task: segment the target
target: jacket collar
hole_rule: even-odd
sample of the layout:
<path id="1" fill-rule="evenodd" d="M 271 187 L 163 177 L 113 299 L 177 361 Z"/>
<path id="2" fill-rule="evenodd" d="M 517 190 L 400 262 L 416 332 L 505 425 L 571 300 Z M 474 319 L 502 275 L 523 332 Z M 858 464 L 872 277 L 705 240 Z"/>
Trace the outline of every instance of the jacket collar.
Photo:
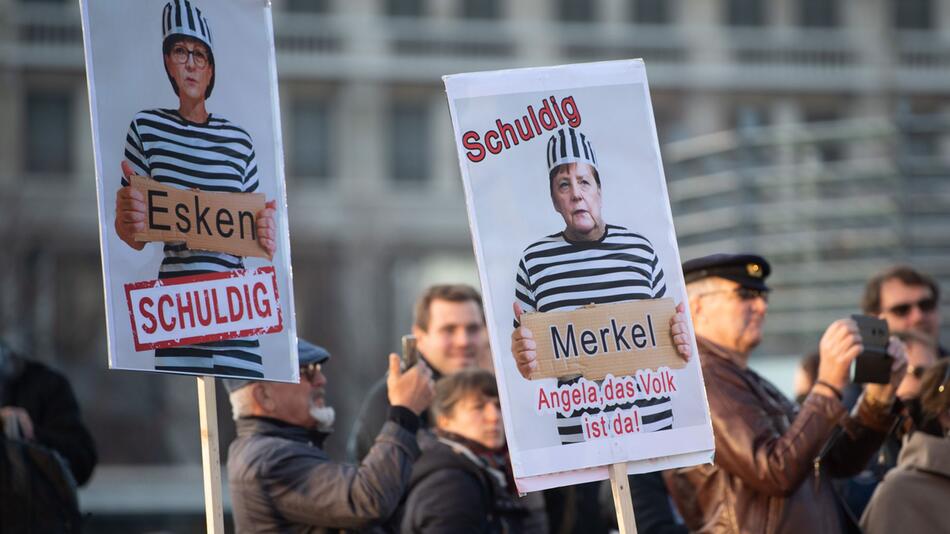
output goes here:
<path id="1" fill-rule="evenodd" d="M 946 477 L 950 477 L 950 439 L 931 435 L 921 431 L 916 431 L 910 435 L 901 450 L 898 463 L 902 466 L 906 466 L 921 471 L 931 472 Z"/>
<path id="2" fill-rule="evenodd" d="M 745 370 L 748 366 L 748 360 L 736 352 L 726 348 L 720 345 L 700 336 L 696 336 L 697 345 L 701 352 L 730 362 Z"/>
<path id="3" fill-rule="evenodd" d="M 308 429 L 273 418 L 260 416 L 247 416 L 239 418 L 236 422 L 237 436 L 244 437 L 255 435 L 262 435 L 278 437 L 298 442 L 309 443 L 322 448 L 324 441 L 330 434 L 321 431 Z"/>

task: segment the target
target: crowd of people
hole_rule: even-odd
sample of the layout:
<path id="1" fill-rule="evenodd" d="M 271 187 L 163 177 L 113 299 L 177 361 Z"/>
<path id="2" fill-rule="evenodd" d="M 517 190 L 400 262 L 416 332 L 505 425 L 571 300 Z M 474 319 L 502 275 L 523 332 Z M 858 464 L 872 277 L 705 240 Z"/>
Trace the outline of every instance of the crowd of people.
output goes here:
<path id="1" fill-rule="evenodd" d="M 893 359 L 887 384 L 854 384 L 849 376 L 852 364 L 865 348 L 856 321 L 843 317 L 827 326 L 816 351 L 802 359 L 793 401 L 750 367 L 750 353 L 760 343 L 768 308 L 770 263 L 761 256 L 718 254 L 687 261 L 683 266 L 692 322 L 706 385 L 716 451 L 714 463 L 629 477 L 639 531 L 741 533 L 939 531 L 947 526 L 940 506 L 950 498 L 950 360 L 939 343 L 939 286 L 930 276 L 907 266 L 890 267 L 868 281 L 862 312 L 885 320 L 892 335 L 886 352 Z M 225 381 L 237 429 L 226 463 L 237 532 L 543 532 L 560 533 L 607 532 L 615 527 L 606 483 L 519 496 L 509 462 L 496 382 L 491 370 L 484 312 L 480 293 L 466 285 L 435 285 L 425 290 L 416 303 L 413 331 L 418 340 L 419 362 L 408 368 L 392 353 L 387 374 L 368 393 L 348 440 L 347 459 L 332 459 L 322 447 L 335 422 L 335 410 L 326 404 L 327 379 L 321 370 L 332 358 L 325 349 L 300 339 L 299 346 L 300 384 L 231 379 Z M 14 532 L 40 525 L 53 530 L 80 527 L 75 488 L 89 480 L 97 455 L 68 382 L 61 375 L 0 345 L 0 415 L 5 449 L 0 457 L 0 527 Z M 525 352 L 513 336 L 512 359 L 526 367 Z M 39 512 L 53 502 L 62 510 L 55 516 Z"/>
<path id="2" fill-rule="evenodd" d="M 749 366 L 751 351 L 760 343 L 768 307 L 770 263 L 761 256 L 718 254 L 687 261 L 683 266 L 693 325 L 706 384 L 716 448 L 714 464 L 634 476 L 630 480 L 640 532 L 884 532 L 903 524 L 938 530 L 943 527 L 937 504 L 950 490 L 950 368 L 939 346 L 939 286 L 928 276 L 903 265 L 883 272 L 869 282 L 863 312 L 886 320 L 893 335 L 886 349 L 893 362 L 888 383 L 857 385 L 850 381 L 850 365 L 864 351 L 860 332 L 853 318 L 839 319 L 828 326 L 802 382 L 807 385 L 795 402 Z M 480 294 L 468 285 L 441 285 L 428 288 L 417 301 L 413 331 L 419 339 L 420 363 L 404 371 L 396 354 L 391 355 L 389 374 L 370 391 L 348 441 L 348 461 L 330 460 L 320 446 L 333 419 L 323 401 L 327 383 L 319 368 L 330 359 L 327 352 L 301 340 L 302 383 L 297 385 L 242 381 L 228 384 L 239 433 L 229 452 L 229 470 L 237 531 L 311 532 L 353 529 L 375 532 L 605 532 L 612 530 L 609 495 L 591 502 L 587 492 L 572 487 L 522 497 L 516 493 L 507 454 L 495 380 L 480 358 L 489 349 Z M 523 367 L 523 355 L 513 338 L 512 357 Z M 864 482 L 870 472 L 875 482 L 868 492 Z M 908 495 L 921 495 L 908 506 Z"/>

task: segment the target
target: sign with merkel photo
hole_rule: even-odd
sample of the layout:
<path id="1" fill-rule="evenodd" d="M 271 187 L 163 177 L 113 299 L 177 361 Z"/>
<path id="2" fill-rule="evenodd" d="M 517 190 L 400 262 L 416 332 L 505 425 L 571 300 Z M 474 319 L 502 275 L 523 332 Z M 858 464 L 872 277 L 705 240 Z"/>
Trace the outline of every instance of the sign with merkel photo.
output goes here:
<path id="1" fill-rule="evenodd" d="M 624 61 L 453 75 L 444 78 L 453 122 L 474 247 L 479 268 L 508 443 L 518 489 L 524 492 L 608 478 L 607 465 L 626 462 L 630 474 L 712 462 L 713 438 L 705 391 L 687 307 L 687 300 L 643 61 Z"/>
<path id="2" fill-rule="evenodd" d="M 94 145 L 107 320 L 110 368 L 293 381 L 298 380 L 288 231 L 271 14 L 267 3 L 254 0 L 82 0 L 81 9 Z"/>

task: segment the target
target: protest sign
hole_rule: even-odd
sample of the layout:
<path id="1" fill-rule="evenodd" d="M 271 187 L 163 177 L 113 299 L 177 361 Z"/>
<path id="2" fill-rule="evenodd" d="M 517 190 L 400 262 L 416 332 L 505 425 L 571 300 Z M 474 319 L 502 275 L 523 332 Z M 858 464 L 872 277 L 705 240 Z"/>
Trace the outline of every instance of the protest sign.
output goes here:
<path id="1" fill-rule="evenodd" d="M 272 24 L 269 6 L 256 0 L 152 0 L 133 2 L 118 0 L 82 1 L 81 6 L 97 180 L 110 368 L 297 382 L 294 313 Z"/>
<path id="2" fill-rule="evenodd" d="M 671 338 L 669 324 L 674 311 L 673 299 L 651 299 L 621 303 L 583 307 L 573 311 L 558 311 L 543 313 L 524 313 L 519 322 L 532 331 L 537 345 L 538 368 L 529 375 L 530 380 L 578 375 L 591 380 L 602 380 L 608 375 L 633 375 L 639 369 L 667 367 L 681 368 L 686 364 L 677 354 Z"/>
<path id="3" fill-rule="evenodd" d="M 687 301 L 643 62 L 635 60 L 454 75 L 444 77 L 454 130 L 476 258 L 478 265 L 509 448 L 518 489 L 529 491 L 608 478 L 608 465 L 633 473 L 705 463 L 712 460 L 713 437 L 695 341 L 689 333 L 692 357 L 687 363 L 673 345 L 670 330 L 677 306 Z M 512 353 L 512 340 L 530 339 L 537 352 L 538 367 L 522 376 Z M 688 309 L 678 319 L 689 325 Z"/>
<path id="4" fill-rule="evenodd" d="M 265 209 L 265 195 L 258 193 L 203 192 L 178 189 L 144 177 L 132 175 L 129 179 L 131 186 L 141 192 L 145 200 L 145 230 L 133 235 L 136 241 L 184 242 L 188 249 L 218 251 L 240 256 L 268 257 L 266 251 L 257 241 L 257 214 Z"/>

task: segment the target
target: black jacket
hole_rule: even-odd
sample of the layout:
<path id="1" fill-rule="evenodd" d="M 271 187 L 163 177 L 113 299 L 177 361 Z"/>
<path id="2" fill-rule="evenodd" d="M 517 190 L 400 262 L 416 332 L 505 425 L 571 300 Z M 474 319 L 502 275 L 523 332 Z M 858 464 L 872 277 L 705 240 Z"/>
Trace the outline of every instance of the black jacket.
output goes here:
<path id="1" fill-rule="evenodd" d="M 71 386 L 64 376 L 40 363 L 25 359 L 6 351 L 0 366 L 0 406 L 15 406 L 25 409 L 33 422 L 35 441 L 59 453 L 68 463 L 69 468 L 77 484 L 82 485 L 88 481 L 97 462 L 97 455 L 94 442 L 91 435 L 82 422 L 79 407 Z"/>
<path id="2" fill-rule="evenodd" d="M 404 507 L 399 518 L 400 532 L 433 534 L 444 533 L 521 533 L 528 512 L 523 504 L 518 502 L 508 490 L 504 470 L 492 466 L 482 457 L 477 445 L 458 436 L 444 435 L 425 439 L 421 445 L 424 451 L 414 466 Z"/>

